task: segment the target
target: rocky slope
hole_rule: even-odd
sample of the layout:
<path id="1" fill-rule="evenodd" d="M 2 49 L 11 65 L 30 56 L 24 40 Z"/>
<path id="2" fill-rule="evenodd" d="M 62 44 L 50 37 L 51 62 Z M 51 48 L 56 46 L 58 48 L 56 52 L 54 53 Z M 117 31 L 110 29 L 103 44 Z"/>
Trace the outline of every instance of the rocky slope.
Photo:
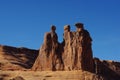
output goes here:
<path id="1" fill-rule="evenodd" d="M 32 71 L 30 70 L 38 54 L 38 52 L 37 50 L 33 50 L 25 48 L 18 48 L 7 46 L 0 45 L 0 80 L 11 80 L 9 79 L 18 80 L 16 79 L 12 79 L 20 76 L 26 80 L 57 80 L 119 80 L 120 78 L 120 62 L 109 61 L 105 60 L 100 60 L 97 58 L 94 59 L 94 61 L 98 60 L 96 61 L 100 64 L 96 64 L 98 65 L 97 67 L 99 68 L 95 68 L 99 72 L 91 73 L 92 72 L 77 70 L 79 71 L 41 71 Z"/>
<path id="2" fill-rule="evenodd" d="M 14 70 L 12 71 L 17 70 L 21 70 L 30 69 L 32 66 L 38 54 L 38 50 L 33 50 L 21 47 L 22 48 L 19 48 L 7 46 L 0 45 L 0 70 Z"/>

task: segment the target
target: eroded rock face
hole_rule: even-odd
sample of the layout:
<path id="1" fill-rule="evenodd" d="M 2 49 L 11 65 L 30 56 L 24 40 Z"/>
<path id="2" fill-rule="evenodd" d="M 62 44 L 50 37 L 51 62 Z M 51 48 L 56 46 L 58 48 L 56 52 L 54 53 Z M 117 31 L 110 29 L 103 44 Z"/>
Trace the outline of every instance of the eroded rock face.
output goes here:
<path id="1" fill-rule="evenodd" d="M 61 70 L 63 69 L 63 65 L 62 58 L 59 47 L 60 44 L 58 42 L 58 37 L 56 33 L 55 32 L 55 26 L 52 26 L 51 28 L 51 32 L 46 33 L 44 38 L 44 42 L 41 48 L 40 47 L 39 56 L 37 58 L 35 63 L 33 67 L 33 70 L 37 70 L 46 71 L 47 70 L 48 72 L 48 70 L 52 71 Z"/>
<path id="2" fill-rule="evenodd" d="M 91 42 L 92 40 L 90 36 L 88 31 L 86 30 L 84 30 L 83 25 L 84 24 L 79 24 L 81 23 L 77 24 L 76 23 L 77 30 L 76 32 L 72 32 L 70 31 L 70 27 L 69 25 L 65 26 L 64 33 L 64 44 L 66 44 L 62 47 L 64 47 L 63 57 L 62 57 L 64 64 L 64 69 L 67 70 L 81 70 L 92 71 L 90 72 L 94 71 L 93 62 L 92 51 L 91 46 Z"/>
<path id="3" fill-rule="evenodd" d="M 37 56 L 38 56 L 38 50 L 35 50 L 22 47 L 18 48 L 9 46 L 1 45 L 0 46 L 0 70 L 4 70 L 2 71 L 7 70 L 5 71 L 12 70 L 10 71 L 18 70 L 22 70 L 31 69 L 31 68 L 33 65 Z"/>
<path id="4" fill-rule="evenodd" d="M 75 25 L 78 31 L 74 32 L 70 31 L 70 26 L 68 25 L 67 24 L 64 28 L 64 39 L 62 43 L 60 44 L 58 41 L 58 37 L 56 33 L 55 32 L 55 26 L 52 26 L 51 28 L 51 32 L 46 33 L 44 38 L 44 42 L 41 48 L 40 47 L 39 55 L 36 60 L 35 64 L 33 66 L 33 70 L 64 70 L 84 70 L 92 72 L 94 71 L 93 60 L 91 45 L 91 42 L 92 40 L 90 36 L 88 31 L 84 29 L 83 25 L 82 23 L 78 23 Z"/>
<path id="5" fill-rule="evenodd" d="M 119 74 L 120 68 L 119 67 L 120 63 L 112 61 L 113 62 L 109 61 L 102 60 L 104 61 L 102 61 L 97 58 L 94 58 L 95 68 L 95 73 L 98 75 L 100 75 L 104 77 L 105 79 L 106 80 L 119 80 L 120 78 L 120 72 Z"/>
<path id="6" fill-rule="evenodd" d="M 4 46 L 0 45 L 0 80 L 8 79 L 9 76 L 10 80 L 23 80 L 28 78 L 31 79 L 31 74 L 34 80 L 35 79 L 48 79 L 49 77 L 51 78 L 65 80 L 69 79 L 84 80 L 120 80 L 120 62 L 108 61 L 103 60 L 103 61 L 96 58 L 93 59 L 91 46 L 92 40 L 88 31 L 84 29 L 83 24 L 78 23 L 77 25 L 76 23 L 77 30 L 75 31 L 70 31 L 70 27 L 71 26 L 67 25 L 64 27 L 64 31 L 63 42 L 61 43 L 58 42 L 58 37 L 55 31 L 55 26 L 52 26 L 51 31 L 51 32 L 46 33 L 44 38 L 44 42 L 39 51 L 39 56 L 38 54 L 38 50 L 28 49 L 23 47 L 19 48 L 7 46 Z M 32 66 L 32 70 L 40 70 L 40 72 L 31 71 L 31 68 Z M 16 73 L 17 75 L 18 73 L 22 73 L 19 76 L 15 77 Z M 16 78 L 11 79 L 11 74 L 15 74 L 12 76 Z M 56 71 L 58 72 L 53 72 Z M 8 70 L 8 74 L 7 72 Z"/>

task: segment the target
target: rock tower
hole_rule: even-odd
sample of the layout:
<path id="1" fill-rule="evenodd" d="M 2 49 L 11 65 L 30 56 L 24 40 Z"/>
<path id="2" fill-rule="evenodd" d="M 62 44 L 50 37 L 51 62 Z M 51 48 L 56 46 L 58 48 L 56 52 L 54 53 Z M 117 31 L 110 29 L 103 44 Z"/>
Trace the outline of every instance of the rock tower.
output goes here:
<path id="1" fill-rule="evenodd" d="M 32 68 L 33 70 L 48 71 L 55 71 L 62 70 L 60 71 L 66 70 L 64 71 L 79 70 L 83 70 L 87 71 L 94 72 L 94 69 L 93 58 L 91 44 L 92 46 L 92 40 L 88 31 L 84 29 L 84 25 L 81 23 L 77 23 L 75 24 L 76 28 L 76 31 L 71 31 L 70 29 L 70 25 L 65 25 L 64 28 L 63 42 L 61 43 L 58 42 L 58 37 L 55 31 L 56 29 L 56 28 L 53 24 L 51 27 L 51 32 L 48 32 L 46 33 L 44 38 L 44 42 L 39 51 L 39 54 Z"/>

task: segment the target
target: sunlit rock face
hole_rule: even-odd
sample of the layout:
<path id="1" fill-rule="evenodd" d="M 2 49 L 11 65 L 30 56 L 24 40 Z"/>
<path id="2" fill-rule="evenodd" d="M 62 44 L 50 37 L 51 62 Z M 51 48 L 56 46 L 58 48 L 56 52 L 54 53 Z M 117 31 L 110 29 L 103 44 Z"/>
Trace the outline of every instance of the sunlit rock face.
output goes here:
<path id="1" fill-rule="evenodd" d="M 54 26 L 51 27 L 51 32 L 47 32 L 44 37 L 44 42 L 39 51 L 39 54 L 35 62 L 35 64 L 34 64 L 32 69 L 34 70 L 49 71 L 63 70 L 63 68 L 62 56 L 61 52 L 60 45 L 58 41 L 58 37 L 55 31 L 56 29 L 56 27 Z"/>
<path id="2" fill-rule="evenodd" d="M 59 70 L 71 71 L 72 70 L 84 70 L 92 72 L 94 71 L 93 59 L 92 52 L 91 44 L 92 40 L 88 31 L 84 29 L 83 24 L 81 23 L 77 23 L 75 24 L 76 28 L 76 31 L 70 31 L 70 26 L 68 25 L 64 26 L 63 42 L 61 43 L 58 42 L 58 37 L 55 31 L 56 29 L 56 27 L 54 26 L 51 27 L 51 32 L 47 32 L 44 37 L 44 42 L 39 51 L 39 56 L 38 56 L 32 69 L 35 70 L 39 70 L 43 71 L 52 70 L 54 71 Z"/>
<path id="3" fill-rule="evenodd" d="M 62 57 L 64 64 L 64 70 L 84 70 L 93 72 L 94 70 L 93 63 L 93 59 L 91 45 L 92 40 L 90 36 L 88 31 L 84 29 L 83 24 L 79 23 L 77 23 L 76 25 L 75 23 L 76 29 L 77 27 L 76 32 L 74 32 L 70 31 L 70 26 L 68 25 L 67 24 L 64 28 L 64 44 L 63 49 L 64 47 L 63 51 L 64 49 L 62 56 Z"/>

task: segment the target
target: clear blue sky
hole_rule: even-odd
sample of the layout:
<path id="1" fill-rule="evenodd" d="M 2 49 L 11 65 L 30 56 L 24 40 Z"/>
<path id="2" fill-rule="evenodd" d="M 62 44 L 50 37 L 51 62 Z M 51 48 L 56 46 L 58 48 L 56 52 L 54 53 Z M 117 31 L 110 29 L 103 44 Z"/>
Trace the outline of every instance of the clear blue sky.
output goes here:
<path id="1" fill-rule="evenodd" d="M 75 31 L 75 26 L 73 25 L 77 22 L 81 22 L 84 23 L 86 29 L 90 32 L 91 36 L 93 39 L 93 46 L 92 44 L 93 49 L 93 53 L 95 57 L 101 58 L 99 59 L 120 61 L 120 0 L 0 0 L 0 44 L 18 47 L 25 47 L 35 49 L 39 49 L 41 44 L 43 43 L 44 33 L 50 31 L 50 27 L 52 24 L 56 25 L 57 29 L 57 33 L 59 37 L 59 41 L 61 42 L 63 37 L 63 26 L 67 24 L 70 24 L 73 31 Z"/>

